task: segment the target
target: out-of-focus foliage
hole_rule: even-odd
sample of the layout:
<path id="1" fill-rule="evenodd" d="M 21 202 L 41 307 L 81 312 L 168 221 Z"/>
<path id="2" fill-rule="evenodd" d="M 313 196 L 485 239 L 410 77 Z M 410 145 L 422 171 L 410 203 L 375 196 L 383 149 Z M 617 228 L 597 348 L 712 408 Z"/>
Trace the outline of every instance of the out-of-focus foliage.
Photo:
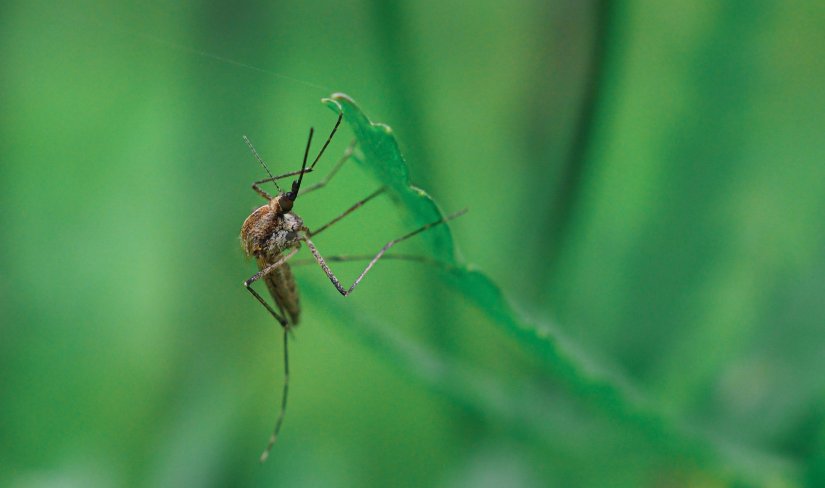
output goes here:
<path id="1" fill-rule="evenodd" d="M 7 2 L 0 17 L 0 186 L 0 485 L 21 486 L 423 486 L 723 486 L 737 484 L 796 486 L 825 484 L 825 179 L 823 6 L 741 2 L 536 2 L 532 4 L 423 2 L 318 2 L 287 4 L 186 5 Z M 325 135 L 335 120 L 318 100 L 338 90 L 353 95 L 364 114 L 393 128 L 413 183 L 427 190 L 447 214 L 467 206 L 471 212 L 449 224 L 460 256 L 450 269 L 398 261 L 381 261 L 350 298 L 338 295 L 315 265 L 296 268 L 305 313 L 291 346 L 292 387 L 285 427 L 268 463 L 256 463 L 277 414 L 281 378 L 279 328 L 239 285 L 255 268 L 243 260 L 236 235 L 245 216 L 262 201 L 248 185 L 265 176 L 240 139 L 247 133 L 274 172 L 297 170 L 310 124 Z M 384 198 L 371 203 L 314 240 L 323 254 L 370 254 L 428 217 L 403 199 Z M 328 221 L 381 184 L 356 165 L 346 165 L 327 187 L 298 201 L 295 209 L 313 229 Z M 308 181 L 318 181 L 358 133 L 357 120 L 349 118 Z M 400 244 L 398 253 L 445 256 L 444 227 L 438 234 Z M 378 138 L 360 149 L 369 170 L 385 149 Z M 345 282 L 356 277 L 363 263 L 332 263 Z"/>

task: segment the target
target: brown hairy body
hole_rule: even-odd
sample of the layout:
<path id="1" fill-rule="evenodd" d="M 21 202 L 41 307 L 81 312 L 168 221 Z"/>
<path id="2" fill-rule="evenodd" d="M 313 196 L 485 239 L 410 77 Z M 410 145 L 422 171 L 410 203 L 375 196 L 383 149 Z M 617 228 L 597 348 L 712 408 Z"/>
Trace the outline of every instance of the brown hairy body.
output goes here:
<path id="1" fill-rule="evenodd" d="M 259 207 L 244 221 L 241 231 L 241 245 L 246 255 L 255 258 L 259 269 L 262 271 L 285 257 L 286 251 L 299 249 L 301 242 L 301 235 L 305 230 L 302 219 L 291 212 L 280 212 L 277 197 L 270 204 Z M 283 262 L 262 277 L 272 297 L 279 309 L 289 317 L 289 324 L 284 327 L 298 326 L 300 315 L 300 302 L 296 284 L 289 263 Z"/>

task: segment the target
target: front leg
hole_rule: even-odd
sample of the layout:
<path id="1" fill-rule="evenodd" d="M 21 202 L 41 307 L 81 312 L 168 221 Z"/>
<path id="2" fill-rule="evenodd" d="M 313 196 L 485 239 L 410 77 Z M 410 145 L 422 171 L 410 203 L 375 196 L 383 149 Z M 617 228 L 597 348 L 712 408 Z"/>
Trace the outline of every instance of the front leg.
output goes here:
<path id="1" fill-rule="evenodd" d="M 270 178 L 259 180 L 253 183 L 252 188 L 257 193 L 267 200 L 274 198 L 261 188 L 258 186 L 264 183 L 271 182 L 275 183 L 276 188 L 280 191 L 280 188 L 276 180 L 313 171 L 311 167 L 305 170 L 299 170 L 276 176 L 272 176 L 266 164 L 257 152 L 249 139 L 244 134 L 243 139 L 255 158 L 263 167 L 270 176 Z"/>
<path id="2" fill-rule="evenodd" d="M 352 156 L 357 140 L 353 140 L 345 151 L 343 155 L 333 167 L 331 171 L 320 181 L 305 189 L 300 192 L 301 197 L 313 191 L 321 188 L 327 185 L 330 180 L 334 177 L 341 168 Z M 307 170 L 312 171 L 312 167 Z"/>
<path id="3" fill-rule="evenodd" d="M 267 200 L 271 200 L 273 197 L 260 187 L 261 184 L 271 182 L 275 182 L 277 188 L 277 184 L 276 180 L 298 175 L 302 173 L 307 173 L 312 171 L 310 168 L 305 170 L 299 170 L 268 178 L 256 181 L 252 185 L 252 189 L 257 193 Z"/>
<path id="4" fill-rule="evenodd" d="M 307 236 L 314 236 L 336 223 L 354 211 L 361 207 L 374 198 L 380 195 L 386 191 L 386 187 L 382 187 L 377 190 L 365 198 L 357 202 L 341 214 L 319 228 L 315 230 L 307 230 Z"/>
<path id="5" fill-rule="evenodd" d="M 405 235 L 387 242 L 371 260 L 349 288 L 345 288 L 331 270 L 324 259 L 320 254 L 308 235 L 304 235 L 302 239 L 307 245 L 317 262 L 335 287 L 343 296 L 347 296 L 353 291 L 363 278 L 383 255 L 394 245 L 438 225 L 442 224 L 459 216 L 465 213 L 466 209 L 425 225 Z"/>

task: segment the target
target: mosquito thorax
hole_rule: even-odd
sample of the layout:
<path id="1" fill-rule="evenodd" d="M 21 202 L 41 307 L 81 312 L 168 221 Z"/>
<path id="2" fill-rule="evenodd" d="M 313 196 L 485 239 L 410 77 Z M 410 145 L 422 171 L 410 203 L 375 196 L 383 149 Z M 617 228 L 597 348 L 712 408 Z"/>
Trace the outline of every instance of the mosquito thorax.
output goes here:
<path id="1" fill-rule="evenodd" d="M 277 255 L 286 249 L 292 248 L 300 245 L 300 236 L 299 232 L 303 229 L 303 220 L 292 212 L 286 212 L 282 214 L 278 214 L 271 228 L 270 233 L 263 247 L 268 255 Z"/>
<path id="2" fill-rule="evenodd" d="M 241 244 L 247 256 L 257 256 L 274 255 L 285 249 L 292 247 L 300 243 L 299 233 L 303 228 L 303 222 L 301 218 L 283 207 L 291 208 L 292 200 L 287 199 L 285 195 L 281 194 L 270 200 L 269 204 L 259 207 L 244 221 L 241 231 Z"/>

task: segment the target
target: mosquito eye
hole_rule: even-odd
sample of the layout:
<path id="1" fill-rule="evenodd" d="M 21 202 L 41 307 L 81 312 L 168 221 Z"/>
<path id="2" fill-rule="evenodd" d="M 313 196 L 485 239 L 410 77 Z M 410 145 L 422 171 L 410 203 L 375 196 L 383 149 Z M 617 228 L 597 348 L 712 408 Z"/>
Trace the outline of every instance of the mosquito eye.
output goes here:
<path id="1" fill-rule="evenodd" d="M 285 194 L 286 198 L 290 200 L 290 201 L 294 201 L 296 198 L 294 191 L 290 191 Z"/>

